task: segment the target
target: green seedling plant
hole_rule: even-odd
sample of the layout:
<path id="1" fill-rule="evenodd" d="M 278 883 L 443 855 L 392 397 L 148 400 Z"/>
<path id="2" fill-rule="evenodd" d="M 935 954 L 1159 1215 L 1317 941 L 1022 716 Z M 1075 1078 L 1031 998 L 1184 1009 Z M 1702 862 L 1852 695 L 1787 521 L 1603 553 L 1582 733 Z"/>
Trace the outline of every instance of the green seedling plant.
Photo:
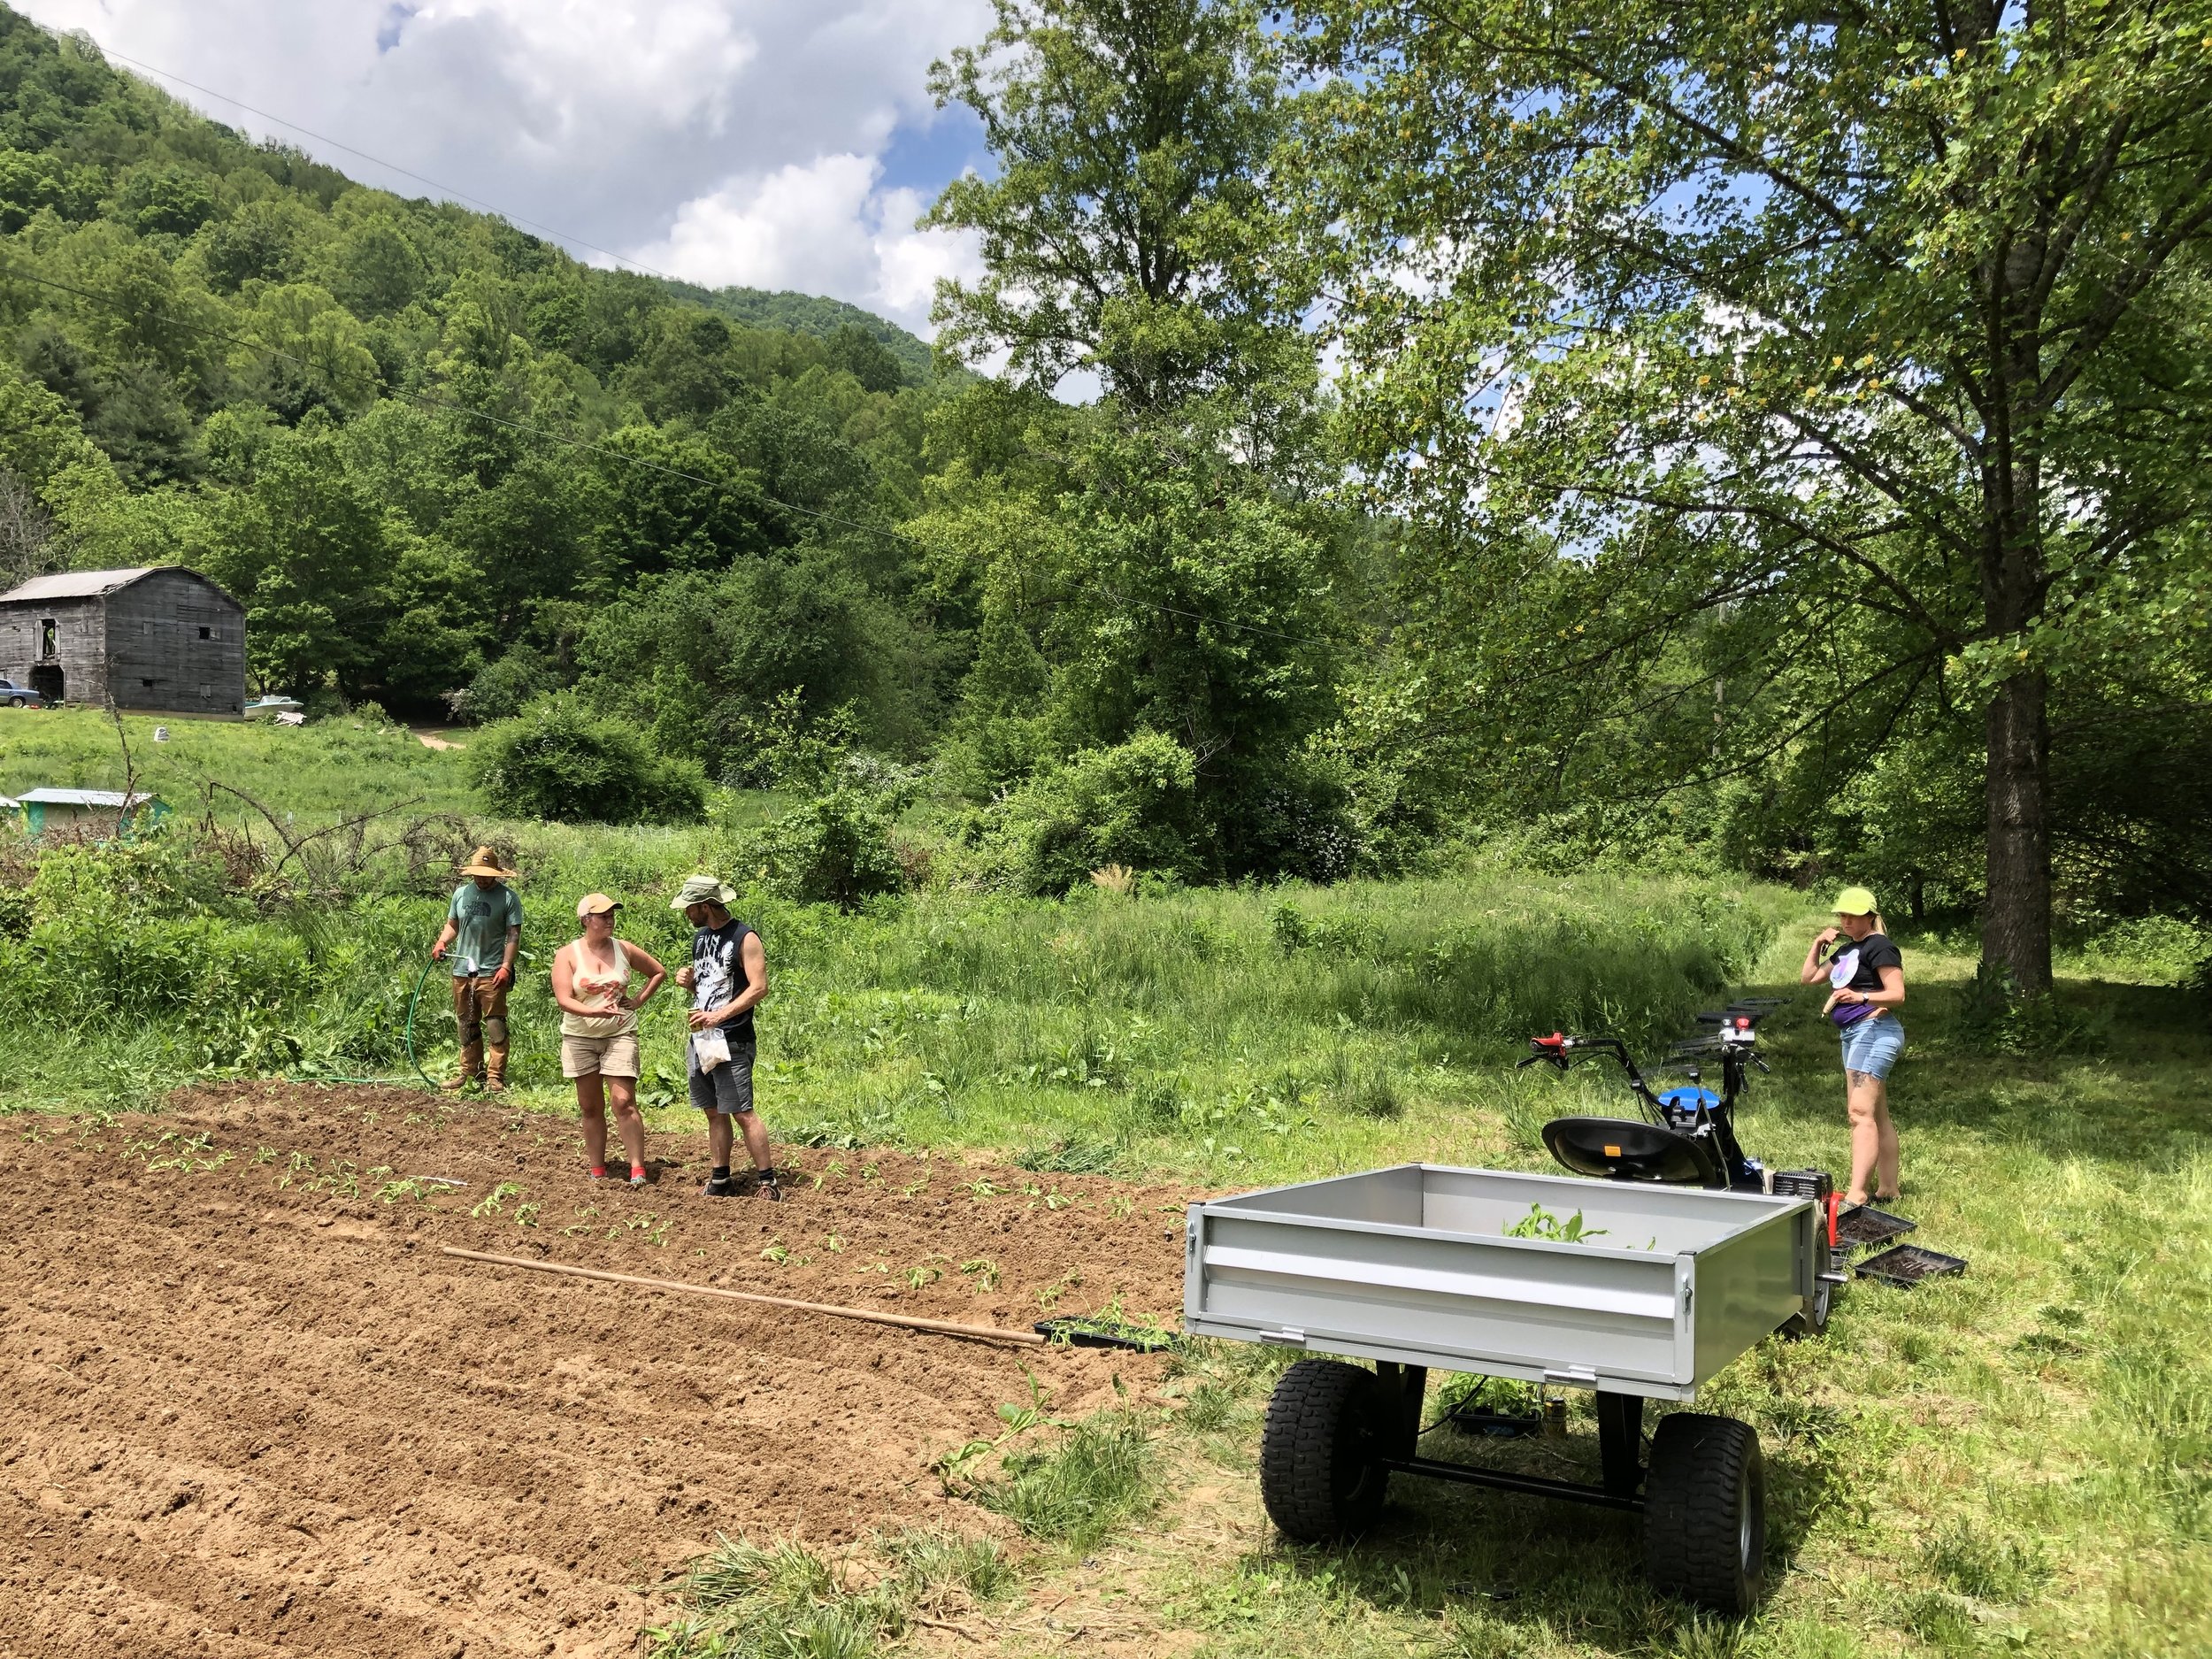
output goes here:
<path id="1" fill-rule="evenodd" d="M 760 1258 L 779 1265 L 783 1264 L 790 1259 L 790 1250 L 779 1240 L 772 1239 L 770 1244 L 760 1251 Z"/>
<path id="2" fill-rule="evenodd" d="M 1004 1427 L 997 1435 L 987 1440 L 972 1440 L 933 1463 L 932 1470 L 939 1474 L 949 1495 L 959 1495 L 956 1487 L 965 1471 L 979 1459 L 1002 1450 L 1012 1442 L 1041 1427 L 1067 1428 L 1072 1425 L 1050 1413 L 1048 1397 L 1040 1379 L 1025 1365 L 1022 1368 L 1030 1397 L 1025 1402 L 1001 1402 L 995 1409 Z"/>
<path id="3" fill-rule="evenodd" d="M 1540 1204 L 1532 1204 L 1529 1214 L 1504 1230 L 1505 1237 L 1574 1243 L 1607 1234 L 1608 1229 L 1586 1227 L 1582 1210 L 1578 1210 L 1563 1224 L 1557 1217 Z"/>
<path id="4" fill-rule="evenodd" d="M 520 1184 L 513 1181 L 503 1181 L 468 1211 L 471 1218 L 485 1218 L 502 1215 L 507 1200 L 518 1194 L 522 1190 Z"/>
<path id="5" fill-rule="evenodd" d="M 1000 1279 L 1000 1268 L 992 1258 L 976 1257 L 963 1263 L 960 1268 L 961 1274 L 972 1278 L 972 1291 L 987 1292 L 996 1288 Z"/>
<path id="6" fill-rule="evenodd" d="M 910 1288 L 918 1291 L 943 1278 L 943 1269 L 935 1264 L 940 1262 L 949 1262 L 949 1258 L 935 1256 L 925 1257 L 921 1263 L 907 1271 L 904 1279 Z"/>

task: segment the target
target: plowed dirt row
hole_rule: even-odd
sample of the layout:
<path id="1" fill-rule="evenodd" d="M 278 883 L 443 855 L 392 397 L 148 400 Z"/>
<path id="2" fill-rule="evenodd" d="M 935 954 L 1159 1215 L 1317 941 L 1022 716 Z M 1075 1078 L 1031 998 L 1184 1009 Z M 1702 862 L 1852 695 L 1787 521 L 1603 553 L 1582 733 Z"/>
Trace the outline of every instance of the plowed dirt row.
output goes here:
<path id="1" fill-rule="evenodd" d="M 1067 1414 L 1109 1403 L 1116 1374 L 1139 1395 L 1159 1381 L 1156 1360 L 1064 1348 L 1011 1350 L 839 1320 L 503 1271 L 441 1256 L 444 1244 L 1022 1329 L 1052 1309 L 1168 1313 L 1179 1303 L 1182 1193 L 890 1153 L 803 1152 L 786 1203 L 703 1197 L 703 1138 L 654 1137 L 655 1184 L 641 1192 L 586 1187 L 572 1122 L 401 1091 L 256 1086 L 181 1094 L 167 1113 L 107 1121 L 9 1119 L 0 1188 L 6 1262 L 0 1283 L 0 1655 L 611 1655 L 628 1651 L 672 1571 L 722 1532 L 839 1544 L 910 1525 L 998 1532 L 996 1518 L 942 1495 L 931 1458 L 995 1427 L 997 1402 L 1026 1396 L 1025 1364 Z"/>

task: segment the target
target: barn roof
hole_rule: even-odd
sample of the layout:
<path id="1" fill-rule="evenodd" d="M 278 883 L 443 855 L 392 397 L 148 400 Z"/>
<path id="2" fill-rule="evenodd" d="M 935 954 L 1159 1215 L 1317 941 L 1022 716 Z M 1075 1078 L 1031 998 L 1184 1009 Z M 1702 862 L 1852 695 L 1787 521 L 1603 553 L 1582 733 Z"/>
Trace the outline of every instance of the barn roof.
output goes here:
<path id="1" fill-rule="evenodd" d="M 108 593 L 140 580 L 150 573 L 152 566 L 100 571 L 60 572 L 35 578 L 0 596 L 0 603 L 19 601 L 35 601 L 94 596 Z"/>
<path id="2" fill-rule="evenodd" d="M 229 599 L 224 589 L 196 572 L 182 566 L 160 566 L 62 572 L 36 577 L 5 593 L 0 593 L 0 605 L 100 596 L 110 594 L 161 571 L 187 576 Z"/>

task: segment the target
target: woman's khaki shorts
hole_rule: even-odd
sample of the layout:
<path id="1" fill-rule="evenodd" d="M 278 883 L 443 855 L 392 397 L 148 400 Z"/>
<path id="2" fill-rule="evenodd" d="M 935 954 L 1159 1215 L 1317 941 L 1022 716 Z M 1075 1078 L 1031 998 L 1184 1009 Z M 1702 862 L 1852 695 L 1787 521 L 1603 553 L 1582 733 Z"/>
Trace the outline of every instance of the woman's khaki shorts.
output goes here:
<path id="1" fill-rule="evenodd" d="M 562 1065 L 564 1077 L 571 1079 L 596 1075 L 634 1080 L 640 1074 L 638 1036 L 635 1033 L 603 1038 L 595 1038 L 565 1035 L 562 1040 Z"/>

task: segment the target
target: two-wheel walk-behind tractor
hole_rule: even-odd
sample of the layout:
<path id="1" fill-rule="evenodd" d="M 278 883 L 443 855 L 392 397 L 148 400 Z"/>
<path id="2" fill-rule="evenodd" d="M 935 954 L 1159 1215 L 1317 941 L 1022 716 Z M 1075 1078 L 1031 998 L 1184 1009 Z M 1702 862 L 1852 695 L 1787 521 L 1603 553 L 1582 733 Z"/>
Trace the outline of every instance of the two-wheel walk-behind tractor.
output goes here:
<path id="1" fill-rule="evenodd" d="M 1647 1571 L 1655 1586 L 1732 1616 L 1750 1612 L 1763 1588 L 1764 1472 L 1755 1432 L 1738 1419 L 1682 1411 L 1660 1418 L 1645 1453 L 1645 1402 L 1685 1402 L 1736 1356 L 1779 1328 L 1819 1329 L 1835 1277 L 1825 1194 L 1775 1190 L 1735 1143 L 1731 1114 L 1742 1066 L 1755 1063 L 1755 1010 L 1735 1009 L 1713 1047 L 1724 1062 L 1724 1090 L 1650 1091 L 1617 1041 L 1557 1036 L 1538 1040 L 1532 1058 L 1566 1066 L 1587 1053 L 1618 1058 L 1658 1120 L 1563 1118 L 1546 1131 L 1555 1155 L 1589 1179 L 1412 1164 L 1196 1203 L 1187 1214 L 1185 1325 L 1190 1333 L 1374 1362 L 1308 1356 L 1286 1370 L 1271 1401 L 1261 1450 L 1261 1493 L 1271 1517 L 1289 1537 L 1313 1542 L 1358 1533 L 1377 1518 L 1392 1474 L 1417 1475 L 1641 1513 Z M 1595 1485 L 1425 1456 L 1419 1448 L 1426 1378 L 1431 1370 L 1471 1372 L 1549 1389 L 1594 1390 L 1601 1476 Z"/>

